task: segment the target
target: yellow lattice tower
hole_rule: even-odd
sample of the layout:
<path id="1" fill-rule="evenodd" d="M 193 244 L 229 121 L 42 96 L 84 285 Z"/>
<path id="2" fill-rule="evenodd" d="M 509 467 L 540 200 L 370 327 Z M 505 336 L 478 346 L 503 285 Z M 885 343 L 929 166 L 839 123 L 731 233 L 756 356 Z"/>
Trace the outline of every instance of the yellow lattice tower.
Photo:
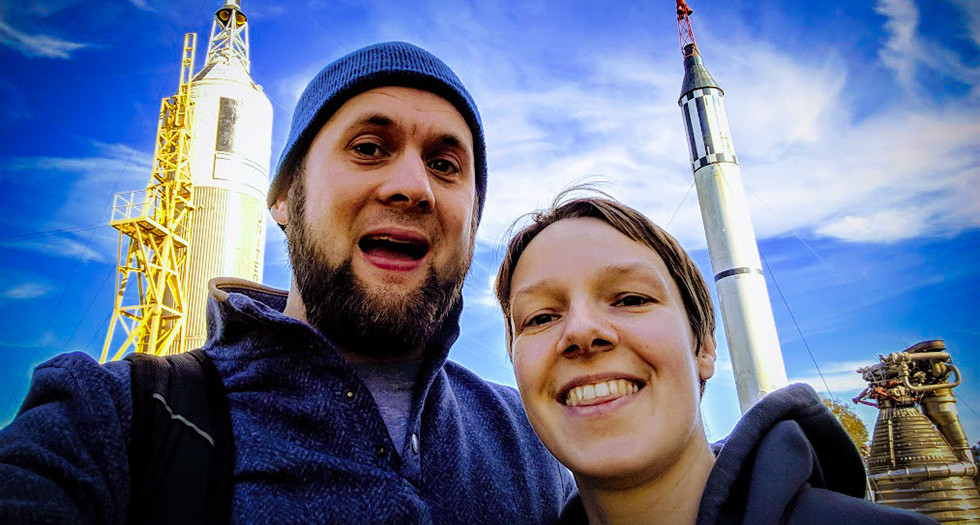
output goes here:
<path id="1" fill-rule="evenodd" d="M 115 196 L 111 225 L 119 231 L 119 243 L 114 310 L 101 355 L 101 361 L 105 362 L 113 347 L 112 359 L 118 359 L 129 351 L 166 355 L 183 351 L 186 261 L 190 243 L 190 221 L 193 208 L 193 196 L 189 165 L 193 103 L 190 97 L 190 86 L 193 72 L 197 34 L 189 33 L 184 37 L 179 86 L 176 95 L 162 100 L 151 180 L 145 190 L 120 193 Z M 113 335 L 118 324 L 126 335 L 121 345 L 113 346 Z"/>

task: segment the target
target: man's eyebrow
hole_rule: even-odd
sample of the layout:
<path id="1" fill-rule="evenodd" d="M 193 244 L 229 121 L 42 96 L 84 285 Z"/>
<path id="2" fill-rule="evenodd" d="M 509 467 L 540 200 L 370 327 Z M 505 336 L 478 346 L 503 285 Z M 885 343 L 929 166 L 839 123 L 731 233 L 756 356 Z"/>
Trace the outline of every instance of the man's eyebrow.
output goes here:
<path id="1" fill-rule="evenodd" d="M 467 150 L 468 149 L 464 146 L 464 142 L 461 138 L 454 134 L 444 134 L 439 140 L 443 145 L 452 148 Z"/>
<path id="2" fill-rule="evenodd" d="M 373 126 L 387 128 L 396 126 L 395 121 L 389 117 L 383 114 L 378 113 L 369 115 L 355 121 L 352 126 L 356 127 L 361 126 Z M 445 133 L 436 140 L 445 147 L 464 150 L 468 152 L 471 150 L 466 145 L 466 141 L 461 137 L 454 133 Z"/>
<path id="3" fill-rule="evenodd" d="M 356 126 L 369 125 L 381 127 L 389 127 L 394 126 L 394 121 L 390 118 L 382 114 L 372 114 L 358 120 L 353 124 Z"/>

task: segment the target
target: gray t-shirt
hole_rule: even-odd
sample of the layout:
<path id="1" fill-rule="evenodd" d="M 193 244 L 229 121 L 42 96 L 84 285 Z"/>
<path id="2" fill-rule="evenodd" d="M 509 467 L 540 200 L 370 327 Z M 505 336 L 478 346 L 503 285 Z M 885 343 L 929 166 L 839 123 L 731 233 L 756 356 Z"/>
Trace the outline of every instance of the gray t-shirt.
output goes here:
<path id="1" fill-rule="evenodd" d="M 415 385 L 421 365 L 421 360 L 380 364 L 374 363 L 352 363 L 353 368 L 369 389 L 379 409 L 396 449 L 400 452 L 405 444 L 407 424 L 415 390 Z"/>

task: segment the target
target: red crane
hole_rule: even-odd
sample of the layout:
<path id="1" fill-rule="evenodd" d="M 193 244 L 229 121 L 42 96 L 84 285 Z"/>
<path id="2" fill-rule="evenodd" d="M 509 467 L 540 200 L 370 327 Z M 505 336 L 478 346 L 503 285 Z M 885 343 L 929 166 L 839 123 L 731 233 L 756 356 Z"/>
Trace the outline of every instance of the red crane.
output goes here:
<path id="1" fill-rule="evenodd" d="M 696 45 L 690 21 L 690 15 L 693 14 L 693 10 L 689 8 L 685 0 L 676 0 L 678 28 L 680 45 L 682 52 L 684 58 L 695 55 L 700 55 Z"/>

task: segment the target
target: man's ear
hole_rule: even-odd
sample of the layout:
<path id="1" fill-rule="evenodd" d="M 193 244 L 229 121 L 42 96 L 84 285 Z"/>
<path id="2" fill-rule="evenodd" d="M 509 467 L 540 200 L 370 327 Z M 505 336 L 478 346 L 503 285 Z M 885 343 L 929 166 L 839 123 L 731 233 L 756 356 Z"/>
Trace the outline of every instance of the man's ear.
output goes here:
<path id="1" fill-rule="evenodd" d="M 286 226 L 289 221 L 289 212 L 287 198 L 288 191 L 282 193 L 278 200 L 270 207 L 270 212 L 275 221 L 282 226 Z"/>
<path id="2" fill-rule="evenodd" d="M 699 379 L 705 381 L 713 376 L 715 369 L 715 362 L 717 357 L 716 350 L 716 342 L 713 335 L 709 335 L 701 344 L 697 358 L 697 364 Z"/>

